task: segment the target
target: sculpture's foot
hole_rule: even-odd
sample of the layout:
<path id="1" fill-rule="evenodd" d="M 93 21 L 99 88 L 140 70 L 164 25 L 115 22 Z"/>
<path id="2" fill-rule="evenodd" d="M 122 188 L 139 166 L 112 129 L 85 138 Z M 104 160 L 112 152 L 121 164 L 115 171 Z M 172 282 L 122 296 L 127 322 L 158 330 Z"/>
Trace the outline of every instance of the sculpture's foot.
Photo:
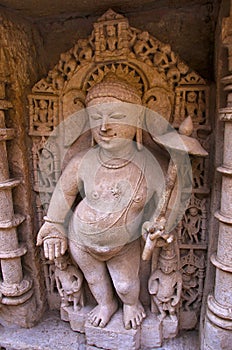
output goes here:
<path id="1" fill-rule="evenodd" d="M 140 302 L 139 301 L 136 305 L 132 305 L 124 304 L 123 307 L 123 313 L 124 325 L 126 329 L 132 329 L 130 328 L 137 329 L 138 326 L 140 326 L 143 320 L 146 316 L 144 309 Z"/>
<path id="2" fill-rule="evenodd" d="M 107 324 L 111 318 L 113 314 L 117 311 L 118 305 L 117 301 L 113 299 L 112 303 L 105 305 L 107 304 L 102 305 L 98 305 L 89 313 L 88 318 L 89 321 L 93 326 L 98 327 L 104 328 Z"/>

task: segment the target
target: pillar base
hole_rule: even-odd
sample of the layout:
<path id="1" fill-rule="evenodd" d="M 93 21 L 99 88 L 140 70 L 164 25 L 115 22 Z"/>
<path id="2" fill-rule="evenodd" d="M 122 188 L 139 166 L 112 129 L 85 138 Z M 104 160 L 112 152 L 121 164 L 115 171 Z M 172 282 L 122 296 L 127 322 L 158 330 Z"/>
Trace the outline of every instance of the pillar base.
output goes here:
<path id="1" fill-rule="evenodd" d="M 232 338 L 232 316 L 231 309 L 218 303 L 215 299 L 213 295 L 209 295 L 207 302 L 207 307 L 205 323 L 204 332 L 203 350 L 231 350 Z"/>
<path id="2" fill-rule="evenodd" d="M 205 320 L 204 335 L 203 347 L 202 350 L 231 350 L 232 338 L 232 331 L 230 330 L 224 329 L 211 322 L 208 316 L 208 312 Z"/>

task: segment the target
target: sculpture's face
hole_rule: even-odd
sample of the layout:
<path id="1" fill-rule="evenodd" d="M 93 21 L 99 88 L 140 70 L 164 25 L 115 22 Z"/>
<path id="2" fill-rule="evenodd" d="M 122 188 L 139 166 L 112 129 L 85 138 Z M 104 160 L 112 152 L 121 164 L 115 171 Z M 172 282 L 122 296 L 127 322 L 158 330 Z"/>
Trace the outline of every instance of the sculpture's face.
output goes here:
<path id="1" fill-rule="evenodd" d="M 175 270 L 176 264 L 175 262 L 171 262 L 165 261 L 160 260 L 159 265 L 160 263 L 160 267 L 163 273 L 165 274 L 169 274 L 173 271 Z"/>
<path id="2" fill-rule="evenodd" d="M 189 212 L 191 216 L 196 216 L 198 213 L 198 209 L 195 207 L 191 207 L 190 209 L 189 207 Z"/>
<path id="3" fill-rule="evenodd" d="M 88 111 L 92 133 L 94 139 L 99 145 L 101 147 L 110 151 L 114 151 L 121 150 L 129 144 L 134 139 L 136 132 L 139 115 L 139 111 L 136 105 L 129 103 L 122 102 L 114 98 L 97 98 L 92 100 L 88 107 Z"/>
<path id="4" fill-rule="evenodd" d="M 109 25 L 106 27 L 107 33 L 109 36 L 114 36 L 116 32 L 115 27 L 113 25 Z"/>
<path id="5" fill-rule="evenodd" d="M 63 271 L 64 270 L 67 268 L 67 262 L 64 258 L 60 257 L 61 258 L 56 258 L 55 260 L 55 264 L 58 269 Z"/>

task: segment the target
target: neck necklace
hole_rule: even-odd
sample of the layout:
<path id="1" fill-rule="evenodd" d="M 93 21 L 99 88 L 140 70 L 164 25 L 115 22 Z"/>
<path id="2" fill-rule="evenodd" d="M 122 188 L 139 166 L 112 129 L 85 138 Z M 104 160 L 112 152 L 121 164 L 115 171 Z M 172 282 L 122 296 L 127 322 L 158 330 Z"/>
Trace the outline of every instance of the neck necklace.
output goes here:
<path id="1" fill-rule="evenodd" d="M 131 155 L 129 159 L 127 159 L 123 162 L 118 164 L 110 164 L 109 161 L 113 160 L 120 160 L 123 158 L 113 158 L 108 160 L 108 161 L 104 162 L 101 157 L 101 149 L 99 149 L 99 151 L 97 153 L 98 160 L 101 165 L 106 168 L 111 169 L 119 169 L 124 167 L 130 163 L 134 157 L 136 152 L 135 150 L 132 155 Z"/>

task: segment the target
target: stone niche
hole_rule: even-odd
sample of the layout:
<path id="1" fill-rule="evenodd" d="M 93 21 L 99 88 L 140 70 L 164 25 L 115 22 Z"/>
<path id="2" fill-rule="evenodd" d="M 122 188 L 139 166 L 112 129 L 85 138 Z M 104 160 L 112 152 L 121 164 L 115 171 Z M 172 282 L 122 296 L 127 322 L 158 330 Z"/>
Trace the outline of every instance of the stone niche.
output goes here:
<path id="1" fill-rule="evenodd" d="M 140 96 L 144 107 L 163 116 L 166 121 L 182 136 L 188 138 L 190 143 L 196 141 L 200 150 L 204 148 L 205 152 L 188 151 L 191 164 L 193 185 L 189 202 L 182 218 L 173 231 L 173 241 L 168 246 L 159 241 L 149 261 L 140 261 L 140 298 L 147 315 L 142 324 L 136 329 L 124 329 L 122 321 L 122 307 L 118 310 L 104 328 L 92 326 L 87 316 L 95 301 L 83 276 L 67 257 L 66 272 L 82 282 L 82 289 L 71 294 L 62 295 L 60 283 L 62 273 L 59 265 L 45 258 L 41 248 L 41 258 L 44 272 L 48 304 L 51 309 L 59 309 L 62 320 L 68 322 L 73 330 L 85 334 L 87 346 L 91 349 L 144 349 L 160 347 L 164 339 L 174 338 L 180 330 L 194 329 L 198 326 L 203 294 L 208 240 L 207 222 L 208 218 L 209 187 L 208 180 L 209 159 L 206 155 L 209 150 L 211 129 L 209 118 L 209 87 L 205 81 L 174 53 L 169 45 L 161 42 L 146 32 L 130 27 L 128 19 L 109 9 L 94 25 L 92 33 L 88 38 L 79 40 L 69 51 L 61 54 L 59 61 L 46 77 L 35 84 L 29 97 L 30 125 L 29 135 L 32 141 L 32 154 L 34 182 L 33 189 L 36 196 L 36 206 L 38 227 L 42 226 L 56 183 L 69 161 L 76 153 L 85 151 L 91 147 L 91 135 L 84 116 L 85 98 L 91 88 L 102 81 L 107 75 L 111 74 L 133 86 Z M 172 266 L 172 293 L 176 300 L 175 307 L 170 307 L 170 303 L 160 301 L 154 288 L 154 280 L 160 285 L 166 277 L 162 277 L 162 264 Z M 145 121 L 147 133 L 143 135 L 143 145 L 153 153 L 158 152 L 161 158 L 167 157 L 153 143 L 151 135 L 155 127 L 148 117 Z M 12 253 L 17 259 L 26 252 L 23 247 L 16 247 Z M 22 279 L 17 283 L 29 293 L 31 286 L 29 282 Z M 2 268 L 7 262 L 8 256 L 1 251 Z M 7 291 L 2 287 L 3 301 L 7 299 Z M 59 124 L 66 125 L 68 120 L 69 128 L 59 128 Z M 190 128 L 184 126 L 191 119 Z M 78 115 L 77 119 L 70 118 L 71 115 Z M 1 227 L 4 233 L 9 227 Z M 74 123 L 72 128 L 69 123 Z"/>

